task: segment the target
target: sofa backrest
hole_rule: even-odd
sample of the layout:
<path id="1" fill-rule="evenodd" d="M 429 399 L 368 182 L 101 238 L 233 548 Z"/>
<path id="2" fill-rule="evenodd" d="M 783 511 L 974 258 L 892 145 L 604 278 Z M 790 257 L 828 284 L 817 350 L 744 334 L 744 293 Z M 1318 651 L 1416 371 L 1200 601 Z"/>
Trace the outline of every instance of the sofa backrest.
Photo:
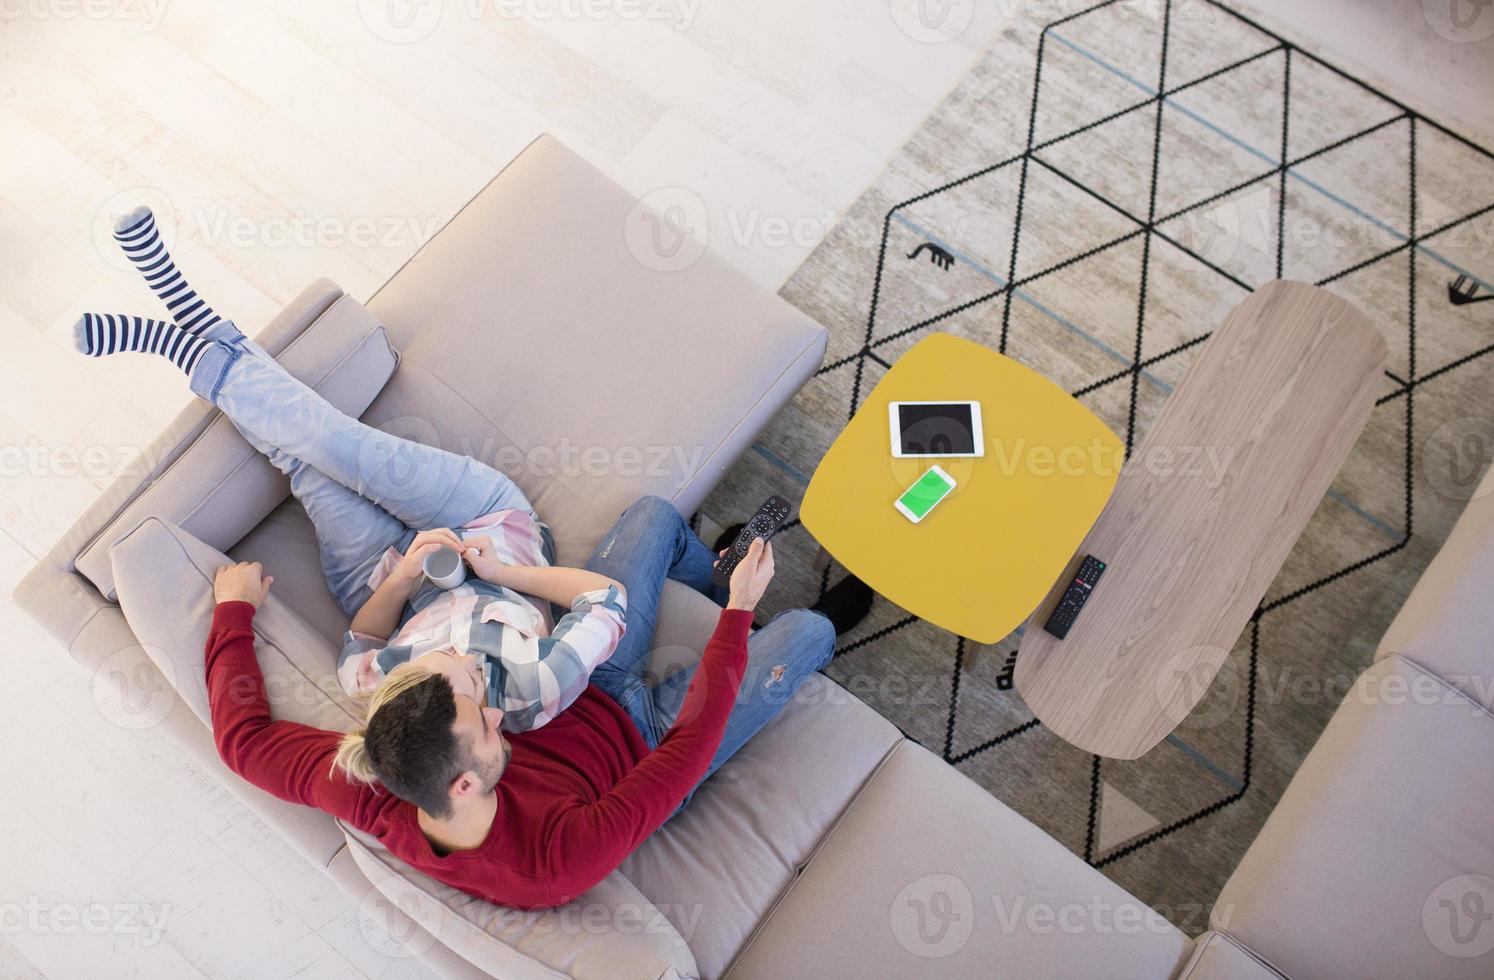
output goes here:
<path id="1" fill-rule="evenodd" d="M 1488 582 L 1494 573 L 1494 478 L 1489 473 L 1382 639 L 1375 662 L 1356 679 L 1218 897 L 1209 921 L 1284 975 L 1486 978 L 1494 974 L 1494 927 L 1477 914 L 1494 906 L 1494 823 L 1487 814 L 1494 801 L 1494 658 L 1494 615 Z"/>
<path id="2" fill-rule="evenodd" d="M 649 493 L 670 499 L 683 514 L 691 514 L 777 411 L 820 366 L 828 339 L 824 328 L 709 250 L 683 241 L 670 261 L 652 261 L 648 238 L 663 218 L 558 141 L 542 136 L 517 157 L 366 303 L 402 354 L 401 370 L 368 409 L 364 422 L 485 461 L 514 479 L 555 532 L 559 565 L 580 565 L 626 505 Z"/>

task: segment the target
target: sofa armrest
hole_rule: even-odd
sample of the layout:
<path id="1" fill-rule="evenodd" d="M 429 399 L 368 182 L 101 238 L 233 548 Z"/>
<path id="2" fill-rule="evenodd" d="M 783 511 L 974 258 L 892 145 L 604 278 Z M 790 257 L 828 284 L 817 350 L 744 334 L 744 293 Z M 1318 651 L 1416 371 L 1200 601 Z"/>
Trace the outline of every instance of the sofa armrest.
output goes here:
<path id="1" fill-rule="evenodd" d="M 192 446 L 156 477 L 110 522 L 76 559 L 76 569 L 89 578 L 106 598 L 114 598 L 114 585 L 107 552 L 120 535 L 148 516 L 160 516 L 178 524 L 217 549 L 225 549 L 237 542 L 289 495 L 289 483 L 281 472 L 243 438 L 230 419 L 217 410 Z M 381 325 L 357 302 L 346 295 L 338 297 L 316 317 L 315 329 L 305 330 L 276 357 L 289 371 L 345 413 L 357 417 L 373 399 L 396 368 L 397 357 Z"/>
<path id="2" fill-rule="evenodd" d="M 118 618 L 107 551 L 109 545 L 152 511 L 143 505 L 125 513 L 181 463 L 182 477 L 172 477 L 167 487 L 199 470 L 204 459 L 222 452 L 253 451 L 215 407 L 195 399 L 136 458 L 128 469 L 91 505 L 18 584 L 13 595 L 20 606 L 84 666 L 95 666 L 112 651 L 89 641 L 89 624 L 99 617 Z M 256 336 L 256 341 L 302 380 L 323 378 L 329 365 L 327 341 L 317 338 L 297 343 L 314 323 L 332 328 L 334 318 L 323 317 L 345 295 L 334 283 L 323 278 L 311 284 Z M 203 539 L 223 551 L 233 544 L 231 527 L 215 533 L 178 514 L 159 514 L 201 531 Z M 266 460 L 259 460 L 272 477 L 258 492 L 278 494 L 277 503 L 289 494 L 287 483 Z M 339 360 L 354 346 L 347 336 L 329 339 Z M 87 572 L 77 564 L 88 551 Z"/>

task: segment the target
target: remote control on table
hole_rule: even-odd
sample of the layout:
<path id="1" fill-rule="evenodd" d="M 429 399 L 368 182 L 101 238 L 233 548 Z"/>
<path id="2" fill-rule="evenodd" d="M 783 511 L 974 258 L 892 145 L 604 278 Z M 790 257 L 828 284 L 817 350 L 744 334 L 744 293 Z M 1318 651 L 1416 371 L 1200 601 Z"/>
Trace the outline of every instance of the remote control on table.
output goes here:
<path id="1" fill-rule="evenodd" d="M 787 500 L 777 495 L 771 495 L 761 506 L 740 532 L 724 556 L 719 559 L 713 572 L 713 579 L 718 585 L 726 586 L 734 569 L 747 554 L 753 539 L 760 536 L 769 541 L 788 519 L 791 507 Z"/>
<path id="2" fill-rule="evenodd" d="M 1044 626 L 1045 631 L 1060 639 L 1064 638 L 1089 597 L 1096 583 L 1107 566 L 1092 555 L 1086 555 L 1068 588 Z"/>

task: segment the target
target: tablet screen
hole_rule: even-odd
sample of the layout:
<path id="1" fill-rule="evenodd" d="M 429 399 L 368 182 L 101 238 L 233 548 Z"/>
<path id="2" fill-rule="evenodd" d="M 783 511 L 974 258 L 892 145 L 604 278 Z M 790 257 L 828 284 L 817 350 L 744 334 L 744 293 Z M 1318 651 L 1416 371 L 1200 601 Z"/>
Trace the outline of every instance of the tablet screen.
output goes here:
<path id="1" fill-rule="evenodd" d="M 909 455 L 949 456 L 974 454 L 975 450 L 971 403 L 966 402 L 951 403 L 904 403 L 897 406 L 899 432 L 902 454 Z"/>

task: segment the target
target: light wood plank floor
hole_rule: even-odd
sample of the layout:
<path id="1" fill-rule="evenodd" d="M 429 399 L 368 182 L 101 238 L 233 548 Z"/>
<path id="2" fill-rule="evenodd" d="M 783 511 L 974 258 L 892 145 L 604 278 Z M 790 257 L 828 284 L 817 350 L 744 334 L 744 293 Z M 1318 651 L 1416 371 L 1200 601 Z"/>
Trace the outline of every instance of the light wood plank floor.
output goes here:
<path id="1" fill-rule="evenodd" d="M 154 206 L 193 284 L 253 333 L 309 280 L 325 274 L 362 299 L 536 134 L 550 130 L 638 195 L 669 186 L 697 194 L 709 219 L 708 243 L 762 283 L 777 289 L 963 72 L 1017 0 L 982 5 L 959 32 L 967 5 L 956 2 L 940 36 L 910 15 L 918 0 L 652 0 L 595 4 L 571 0 L 345 0 L 339 3 L 112 0 L 96 4 L 26 0 L 0 16 L 0 469 L 0 628 L 9 639 L 9 671 L 0 689 L 0 974 L 9 977 L 427 977 L 419 962 L 395 956 L 333 884 L 307 865 L 162 734 L 117 729 L 95 707 L 90 680 L 10 602 L 13 584 L 190 398 L 179 372 L 152 357 L 89 362 L 70 350 L 69 325 L 83 309 L 157 314 L 153 300 L 111 247 L 108 216 L 140 201 Z M 1443 87 L 1450 121 L 1488 122 L 1487 45 L 1460 46 L 1404 28 L 1403 5 L 1336 0 L 1310 24 L 1325 51 L 1362 64 L 1396 53 L 1410 85 Z M 1448 65 L 1440 82 L 1417 65 Z"/>

